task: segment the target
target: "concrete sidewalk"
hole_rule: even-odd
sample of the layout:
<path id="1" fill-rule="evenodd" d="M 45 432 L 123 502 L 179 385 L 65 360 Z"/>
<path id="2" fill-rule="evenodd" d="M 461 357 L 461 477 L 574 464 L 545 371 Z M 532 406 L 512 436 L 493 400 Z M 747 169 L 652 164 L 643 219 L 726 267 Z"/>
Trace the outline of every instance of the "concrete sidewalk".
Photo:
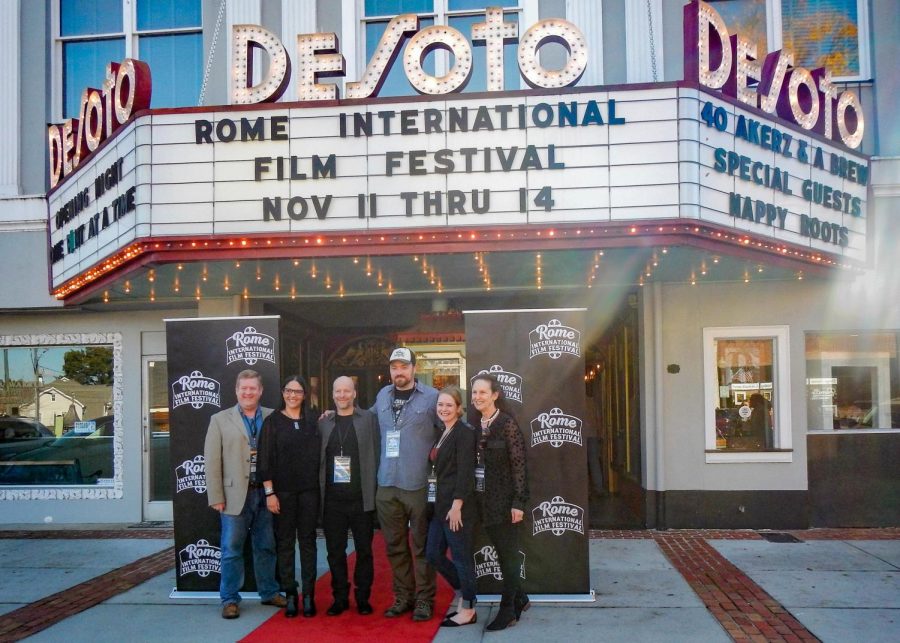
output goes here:
<path id="1" fill-rule="evenodd" d="M 518 625 L 500 634 L 483 632 L 497 606 L 481 605 L 476 626 L 440 631 L 434 641 L 630 641 L 835 641 L 900 641 L 900 529 L 877 530 L 818 530 L 790 532 L 802 542 L 769 542 L 753 531 L 595 532 L 590 542 L 591 580 L 597 601 L 579 605 L 535 604 Z M 229 641 L 241 639 L 276 612 L 251 600 L 243 602 L 240 620 L 221 620 L 217 600 L 188 601 L 168 599 L 175 582 L 171 529 L 110 529 L 107 525 L 98 530 L 0 531 L 0 641 L 12 640 L 81 642 L 160 641 Z M 320 543 L 319 573 L 325 572 L 324 543 Z M 298 641 L 303 635 L 302 618 L 297 621 Z"/>

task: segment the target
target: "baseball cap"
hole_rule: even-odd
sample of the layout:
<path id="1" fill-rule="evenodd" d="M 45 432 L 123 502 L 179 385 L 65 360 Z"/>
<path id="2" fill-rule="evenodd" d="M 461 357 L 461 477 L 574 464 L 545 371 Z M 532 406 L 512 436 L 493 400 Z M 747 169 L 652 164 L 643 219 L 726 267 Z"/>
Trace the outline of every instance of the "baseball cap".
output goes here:
<path id="1" fill-rule="evenodd" d="M 415 365 L 416 361 L 416 355 L 409 348 L 403 347 L 399 347 L 394 349 L 389 358 L 389 363 L 395 361 L 403 361 Z"/>

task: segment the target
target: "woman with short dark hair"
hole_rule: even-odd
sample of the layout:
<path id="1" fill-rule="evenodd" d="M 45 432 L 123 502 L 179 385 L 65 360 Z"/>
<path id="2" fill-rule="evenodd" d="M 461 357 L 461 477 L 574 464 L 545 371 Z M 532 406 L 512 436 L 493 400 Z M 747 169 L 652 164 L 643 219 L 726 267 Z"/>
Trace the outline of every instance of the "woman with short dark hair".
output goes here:
<path id="1" fill-rule="evenodd" d="M 529 606 L 529 599 L 520 586 L 521 561 L 519 555 L 519 526 L 524 518 L 524 512 L 529 496 L 527 475 L 525 442 L 516 420 L 504 407 L 502 387 L 493 375 L 482 373 L 473 378 L 471 386 L 472 405 L 480 415 L 481 433 L 477 443 L 476 470 L 476 495 L 484 529 L 497 553 L 503 579 L 503 587 L 498 614 L 486 629 L 490 631 L 502 630 L 517 623 L 522 614 Z"/>
<path id="2" fill-rule="evenodd" d="M 279 409 L 269 415 L 264 422 L 260 436 L 258 459 L 258 474 L 264 485 L 268 510 L 275 515 L 277 566 L 281 587 L 287 598 L 286 617 L 295 617 L 298 611 L 297 583 L 295 579 L 295 542 L 299 541 L 304 617 L 315 616 L 314 588 L 317 575 L 316 529 L 319 512 L 319 467 L 320 439 L 317 429 L 317 419 L 309 409 L 307 399 L 308 386 L 300 375 L 291 375 L 282 384 L 282 402 Z"/>

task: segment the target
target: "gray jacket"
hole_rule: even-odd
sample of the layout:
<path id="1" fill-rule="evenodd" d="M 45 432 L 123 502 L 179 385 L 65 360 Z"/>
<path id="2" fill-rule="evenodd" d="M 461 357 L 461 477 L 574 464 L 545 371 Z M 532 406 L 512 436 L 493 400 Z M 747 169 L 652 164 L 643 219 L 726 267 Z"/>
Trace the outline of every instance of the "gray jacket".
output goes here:
<path id="1" fill-rule="evenodd" d="M 389 486 L 411 491 L 424 489 L 427 485 L 427 478 L 431 468 L 428 458 L 431 449 L 440 433 L 437 427 L 436 407 L 438 392 L 435 388 L 422 384 L 416 379 L 415 389 L 403 410 L 395 428 L 393 415 L 394 385 L 389 385 L 381 389 L 372 408 L 377 414 L 381 439 L 380 461 L 378 475 L 378 486 Z M 387 458 L 385 453 L 387 432 L 396 429 L 400 431 L 400 457 Z"/>
<path id="2" fill-rule="evenodd" d="M 364 511 L 375 511 L 375 504 L 376 479 L 380 449 L 380 436 L 375 415 L 367 410 L 354 407 L 353 416 L 353 425 L 359 448 L 359 473 L 363 499 Z M 321 436 L 321 447 L 319 475 L 321 499 L 321 505 L 324 509 L 324 497 L 326 486 L 326 449 L 332 432 L 336 425 L 336 415 L 330 413 L 318 421 L 318 429 Z"/>

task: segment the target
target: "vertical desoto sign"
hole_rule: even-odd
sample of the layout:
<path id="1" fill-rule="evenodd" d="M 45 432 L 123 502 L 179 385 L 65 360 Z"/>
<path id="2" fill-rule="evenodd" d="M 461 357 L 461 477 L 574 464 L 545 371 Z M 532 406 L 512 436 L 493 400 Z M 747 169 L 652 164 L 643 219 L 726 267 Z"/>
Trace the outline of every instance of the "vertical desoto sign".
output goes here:
<path id="1" fill-rule="evenodd" d="M 264 390 L 260 405 L 274 409 L 280 401 L 278 317 L 258 317 L 169 319 L 166 324 L 172 474 L 174 478 L 173 512 L 176 561 L 176 589 L 180 592 L 218 592 L 220 577 L 220 524 L 218 514 L 207 506 L 204 442 L 211 415 L 236 404 L 235 387 L 237 374 L 246 368 L 261 373 Z M 252 591 L 255 584 L 251 557 L 247 555 L 244 591 Z"/>
<path id="2" fill-rule="evenodd" d="M 587 456 L 582 435 L 585 412 L 583 340 L 584 309 L 549 309 L 542 310 L 465 311 L 467 370 L 471 378 L 485 371 L 493 374 L 503 388 L 508 407 L 518 422 L 526 445 L 530 497 L 520 535 L 521 575 L 524 589 L 534 594 L 589 595 Z M 493 546 L 479 533 L 473 551 L 479 594 L 500 594 L 502 575 Z"/>

